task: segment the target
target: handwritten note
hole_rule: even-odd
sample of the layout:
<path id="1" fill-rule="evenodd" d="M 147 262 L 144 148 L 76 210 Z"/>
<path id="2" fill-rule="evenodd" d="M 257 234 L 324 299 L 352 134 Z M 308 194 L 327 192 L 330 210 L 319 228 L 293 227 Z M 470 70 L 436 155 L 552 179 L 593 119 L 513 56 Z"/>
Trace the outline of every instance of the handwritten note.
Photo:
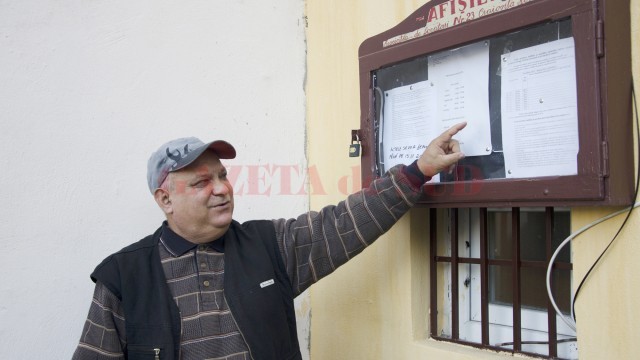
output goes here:
<path id="1" fill-rule="evenodd" d="M 384 118 L 382 132 L 382 150 L 384 167 L 385 171 L 398 164 L 409 164 L 419 157 L 437 132 L 438 126 L 435 121 L 436 103 L 435 89 L 427 80 L 410 85 L 400 87 L 387 91 L 384 95 L 383 114 Z"/>
<path id="2" fill-rule="evenodd" d="M 578 135 L 577 100 L 575 58 L 575 47 L 573 38 L 566 38 L 512 52 L 502 56 L 502 91 L 501 95 L 502 127 L 506 176 L 510 178 L 572 175 L 577 174 L 577 154 L 579 150 Z"/>

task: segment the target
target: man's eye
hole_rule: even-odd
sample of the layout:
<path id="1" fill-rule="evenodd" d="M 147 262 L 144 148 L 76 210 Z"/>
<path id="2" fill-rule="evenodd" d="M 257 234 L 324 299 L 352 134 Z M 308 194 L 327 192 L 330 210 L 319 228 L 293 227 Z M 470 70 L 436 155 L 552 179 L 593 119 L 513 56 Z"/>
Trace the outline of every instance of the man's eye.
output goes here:
<path id="1" fill-rule="evenodd" d="M 197 182 L 194 185 L 194 187 L 205 187 L 208 183 L 210 181 L 206 180 L 201 180 Z"/>

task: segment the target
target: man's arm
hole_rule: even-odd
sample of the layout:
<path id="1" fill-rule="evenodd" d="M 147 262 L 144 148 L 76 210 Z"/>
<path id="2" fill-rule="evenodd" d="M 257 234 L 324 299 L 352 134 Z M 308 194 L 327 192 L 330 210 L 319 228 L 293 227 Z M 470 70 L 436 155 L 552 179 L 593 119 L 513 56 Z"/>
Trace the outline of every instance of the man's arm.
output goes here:
<path id="1" fill-rule="evenodd" d="M 125 359 L 123 350 L 126 346 L 125 320 L 119 299 L 108 290 L 102 283 L 98 282 L 95 287 L 93 298 L 78 346 L 73 355 L 72 360 L 114 360 Z"/>
<path id="2" fill-rule="evenodd" d="M 462 123 L 454 126 L 443 133 L 431 142 L 418 160 L 408 166 L 399 165 L 393 168 L 381 178 L 375 180 L 369 187 L 349 196 L 337 205 L 324 207 L 320 212 L 310 212 L 302 215 L 295 219 L 284 219 L 274 220 L 277 238 L 281 254 L 296 296 L 316 282 L 359 253 L 385 232 L 420 199 L 422 185 L 432 176 L 450 167 L 463 157 L 458 144 L 452 137 L 467 124 Z"/>

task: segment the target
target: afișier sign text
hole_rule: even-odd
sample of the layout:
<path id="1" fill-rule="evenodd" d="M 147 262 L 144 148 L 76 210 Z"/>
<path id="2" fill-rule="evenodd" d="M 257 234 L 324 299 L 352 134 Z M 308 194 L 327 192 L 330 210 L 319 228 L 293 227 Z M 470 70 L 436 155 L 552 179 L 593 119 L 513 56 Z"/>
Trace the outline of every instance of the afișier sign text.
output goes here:
<path id="1" fill-rule="evenodd" d="M 416 22 L 422 22 L 426 21 L 426 25 L 414 31 L 399 35 L 384 41 L 382 47 L 386 47 L 424 36 L 435 32 L 453 27 L 469 21 L 475 20 L 482 17 L 501 12 L 536 0 L 450 0 L 429 8 L 427 14 L 416 18 Z"/>

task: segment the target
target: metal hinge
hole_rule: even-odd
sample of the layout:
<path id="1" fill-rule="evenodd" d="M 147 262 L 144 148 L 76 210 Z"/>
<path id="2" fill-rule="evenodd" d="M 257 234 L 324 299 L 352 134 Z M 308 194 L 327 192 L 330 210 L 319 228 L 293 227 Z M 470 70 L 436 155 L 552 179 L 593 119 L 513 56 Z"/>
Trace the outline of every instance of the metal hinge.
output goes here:
<path id="1" fill-rule="evenodd" d="M 601 145 L 602 157 L 602 177 L 604 178 L 609 176 L 609 156 L 608 143 L 607 141 L 603 141 Z"/>
<path id="2" fill-rule="evenodd" d="M 595 36 L 596 44 L 596 56 L 599 57 L 603 57 L 605 52 L 604 43 L 604 24 L 602 20 L 597 20 L 596 25 L 596 32 Z"/>

